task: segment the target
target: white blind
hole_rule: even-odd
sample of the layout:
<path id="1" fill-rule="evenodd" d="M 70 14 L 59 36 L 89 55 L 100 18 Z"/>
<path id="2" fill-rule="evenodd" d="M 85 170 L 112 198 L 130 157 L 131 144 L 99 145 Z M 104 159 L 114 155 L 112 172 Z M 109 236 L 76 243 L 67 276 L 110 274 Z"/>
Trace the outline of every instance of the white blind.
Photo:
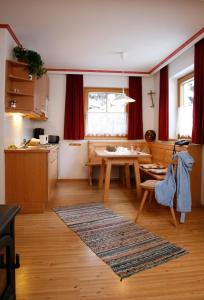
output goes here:
<path id="1" fill-rule="evenodd" d="M 192 133 L 192 124 L 193 106 L 191 105 L 189 106 L 183 106 L 178 108 L 178 115 L 177 130 L 177 134 L 184 137 L 191 137 Z"/>
<path id="2" fill-rule="evenodd" d="M 112 113 L 108 112 L 102 113 L 98 113 L 90 112 L 92 113 L 87 113 L 86 118 L 86 135 L 95 136 L 123 136 L 127 135 L 127 112 L 116 112 Z"/>

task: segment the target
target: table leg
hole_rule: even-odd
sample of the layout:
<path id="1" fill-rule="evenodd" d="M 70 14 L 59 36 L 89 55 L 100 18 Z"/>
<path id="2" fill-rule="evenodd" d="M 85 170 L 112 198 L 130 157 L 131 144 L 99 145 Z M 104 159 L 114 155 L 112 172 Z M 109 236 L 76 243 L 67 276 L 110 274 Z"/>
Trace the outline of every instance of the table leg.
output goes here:
<path id="1" fill-rule="evenodd" d="M 134 169 L 135 173 L 136 187 L 137 195 L 137 199 L 141 199 L 141 195 L 142 191 L 140 184 L 141 183 L 140 174 L 139 165 L 138 160 L 134 160 Z"/>
<path id="2" fill-rule="evenodd" d="M 109 196 L 110 179 L 111 173 L 111 168 L 112 164 L 111 160 L 107 159 L 106 172 L 105 177 L 105 181 L 104 196 L 104 200 L 108 200 Z"/>
<path id="3" fill-rule="evenodd" d="M 105 166 L 105 161 L 106 160 L 102 159 L 102 163 L 100 167 L 99 180 L 99 189 L 102 189 L 103 187 L 104 176 Z"/>
<path id="4" fill-rule="evenodd" d="M 130 180 L 130 171 L 129 164 L 125 164 L 124 169 L 125 167 L 125 175 L 126 187 L 129 188 L 131 187 Z"/>
<path id="5" fill-rule="evenodd" d="M 89 165 L 88 168 L 88 177 L 89 185 L 92 186 L 92 180 L 93 170 L 93 166 Z"/>

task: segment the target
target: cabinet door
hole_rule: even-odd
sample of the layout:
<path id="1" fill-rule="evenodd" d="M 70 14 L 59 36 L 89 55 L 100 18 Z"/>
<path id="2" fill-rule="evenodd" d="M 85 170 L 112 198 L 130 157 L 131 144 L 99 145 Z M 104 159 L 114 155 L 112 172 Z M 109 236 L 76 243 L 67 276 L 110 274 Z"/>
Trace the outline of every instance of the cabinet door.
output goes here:
<path id="1" fill-rule="evenodd" d="M 6 192 L 6 203 L 9 204 L 18 203 L 21 207 L 21 212 L 26 213 L 30 213 L 41 212 L 43 211 L 48 198 L 48 168 L 47 153 L 39 152 L 24 152 L 26 153 L 11 151 L 6 153 L 5 160 L 5 170 Z"/>
<path id="2" fill-rule="evenodd" d="M 41 111 L 45 113 L 46 116 L 47 114 L 47 103 L 49 96 L 49 79 L 47 74 L 46 73 L 43 77 L 42 85 L 42 89 L 41 106 Z"/>
<path id="3" fill-rule="evenodd" d="M 46 110 L 46 102 L 48 95 L 48 77 L 49 76 L 45 75 L 44 76 L 38 79 L 35 79 L 34 99 L 34 111 L 39 114 L 40 114 Z"/>
<path id="4" fill-rule="evenodd" d="M 53 190 L 54 190 L 57 180 L 58 176 L 58 148 L 57 148 L 50 150 L 48 161 L 48 181 L 49 195 L 49 199 L 51 198 Z"/>

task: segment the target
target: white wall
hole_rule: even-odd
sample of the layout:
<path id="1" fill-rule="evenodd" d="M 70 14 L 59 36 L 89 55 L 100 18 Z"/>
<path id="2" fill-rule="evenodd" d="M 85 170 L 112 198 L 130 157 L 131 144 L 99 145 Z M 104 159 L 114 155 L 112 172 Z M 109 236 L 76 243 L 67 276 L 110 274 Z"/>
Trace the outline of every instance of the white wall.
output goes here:
<path id="1" fill-rule="evenodd" d="M 176 133 L 177 111 L 177 105 L 178 101 L 177 94 L 177 79 L 193 71 L 194 67 L 194 46 L 193 46 L 181 55 L 170 64 L 169 65 L 169 119 L 170 123 L 169 130 L 169 138 L 174 138 L 176 137 Z M 202 163 L 201 194 L 201 203 L 204 204 L 204 146 L 202 146 L 202 160 L 201 165 Z"/>
<path id="2" fill-rule="evenodd" d="M 34 125 L 36 127 L 44 128 L 45 130 L 45 134 L 55 135 L 59 135 L 61 140 L 63 139 L 64 114 L 65 102 L 66 80 L 66 76 L 64 75 L 56 75 L 52 74 L 54 75 L 49 75 L 49 89 L 48 110 L 48 120 L 39 122 L 40 121 L 36 121 Z"/>
<path id="3" fill-rule="evenodd" d="M 177 119 L 178 109 L 177 105 L 178 101 L 177 94 L 178 90 L 177 85 L 177 79 L 173 77 L 172 77 L 170 78 L 169 79 L 169 138 L 171 139 L 175 139 L 177 135 L 177 127 L 176 129 Z"/>
<path id="4" fill-rule="evenodd" d="M 14 144 L 18 146 L 22 145 L 24 139 L 28 140 L 32 137 L 33 133 L 34 122 L 24 118 L 19 114 L 5 114 L 4 119 L 4 146 L 6 149 L 9 145 Z"/>
<path id="5" fill-rule="evenodd" d="M 185 75 L 186 72 L 191 72 L 194 64 L 194 46 L 193 46 L 190 48 L 178 57 L 171 63 L 169 65 L 169 77 L 177 77 L 177 78 L 182 76 Z"/>
<path id="6" fill-rule="evenodd" d="M 4 129 L 4 101 L 5 81 L 5 66 L 6 46 L 6 37 L 5 30 L 1 29 L 0 30 L 0 79 L 0 203 L 4 203 L 5 196 L 4 179 Z"/>
<path id="7" fill-rule="evenodd" d="M 177 79 L 192 71 L 193 71 L 194 65 L 194 47 L 191 47 L 185 52 L 177 58 L 171 63 L 169 65 L 169 138 L 176 138 L 176 132 L 177 112 L 177 105 L 178 101 L 177 96 Z M 201 196 L 201 203 L 204 204 L 204 146 L 202 146 L 202 160 L 201 165 L 202 163 Z M 159 72 L 154 75 L 154 86 L 156 94 L 156 97 L 158 97 L 157 102 L 159 101 Z M 156 111 L 155 115 L 155 119 L 158 120 L 158 106 L 155 111 Z M 158 124 L 155 124 L 155 127 L 158 128 Z M 158 129 L 155 130 L 158 132 Z"/>
<path id="8" fill-rule="evenodd" d="M 0 29 L 0 71 L 1 69 L 0 76 L 0 203 L 4 203 L 5 201 L 5 171 L 4 156 L 5 134 L 5 70 L 6 72 L 5 63 L 6 59 L 10 57 L 11 50 L 13 46 L 15 46 L 10 36 L 6 30 L 4 29 Z"/>
<path id="9" fill-rule="evenodd" d="M 177 116 L 177 105 L 178 101 L 177 96 L 177 79 L 192 71 L 194 66 L 194 47 L 191 47 L 185 52 L 174 60 L 173 62 L 169 64 L 169 138 L 171 139 L 175 139 L 177 134 L 176 130 Z M 159 72 L 157 72 L 154 76 L 153 78 L 154 82 L 154 88 L 156 93 L 155 98 L 156 105 L 155 108 L 155 120 L 154 127 L 156 131 L 158 137 L 158 123 L 159 101 L 159 87 L 160 79 Z"/>
<path id="10" fill-rule="evenodd" d="M 25 119 L 18 115 L 11 116 L 4 113 L 5 107 L 4 103 L 5 85 L 5 60 L 11 58 L 11 51 L 15 44 L 6 29 L 0 29 L 0 120 L 0 203 L 4 203 L 5 196 L 4 185 L 4 148 L 11 144 L 20 144 L 24 138 L 29 139 L 32 135 L 33 128 L 38 127 L 44 128 L 46 134 L 50 134 L 59 135 L 61 139 L 60 144 L 59 167 L 59 178 L 87 178 L 87 171 L 85 165 L 87 158 L 87 141 L 69 141 L 63 140 L 64 113 L 65 99 L 66 75 L 49 74 L 50 84 L 50 91 L 48 108 L 49 118 L 47 122 L 35 122 Z M 177 101 L 176 97 L 177 91 L 177 78 L 193 70 L 193 47 L 192 47 L 172 62 L 169 66 L 169 74 L 170 80 L 169 84 L 170 90 L 169 95 L 170 105 L 169 109 L 170 119 L 170 127 L 169 131 L 170 137 L 175 137 L 176 130 L 175 127 L 177 115 L 176 105 Z M 142 78 L 143 101 L 143 122 L 144 132 L 149 129 L 154 129 L 158 134 L 158 118 L 159 96 L 159 72 L 152 77 L 146 77 Z M 109 75 L 84 75 L 84 87 L 128 87 L 128 77 L 115 76 Z M 147 93 L 152 89 L 156 93 L 154 97 L 155 107 L 150 109 L 151 102 L 150 97 Z M 203 163 L 202 186 L 202 202 L 204 205 L 204 165 Z M 72 142 L 80 144 L 80 146 L 73 146 Z M 202 161 L 204 162 L 204 146 L 203 149 L 203 157 Z"/>
<path id="11" fill-rule="evenodd" d="M 156 93 L 153 97 L 153 100 L 155 107 L 151 107 L 152 102 L 151 101 L 150 95 L 147 94 L 150 92 L 151 89 L 154 93 L 155 92 L 154 87 L 154 81 L 153 77 L 143 77 L 142 80 L 142 90 L 143 110 L 143 129 L 144 135 L 147 130 L 154 130 L 156 129 L 155 124 L 156 120 L 155 119 L 155 114 L 157 106 L 157 102 Z"/>
<path id="12" fill-rule="evenodd" d="M 87 140 L 77 141 L 63 140 L 64 113 L 65 101 L 66 76 L 64 75 L 49 74 L 49 83 L 50 83 L 48 111 L 49 117 L 47 122 L 36 122 L 34 126 L 44 128 L 46 134 L 50 134 L 59 135 L 61 140 L 60 142 L 59 161 L 59 179 L 68 178 L 87 178 L 87 170 L 84 164 L 88 161 L 87 146 Z M 84 87 L 115 87 L 117 88 L 128 87 L 128 77 L 115 76 L 111 75 L 84 75 Z M 143 116 L 144 132 L 148 129 L 154 129 L 155 118 L 154 117 L 154 108 L 150 108 L 151 103 L 150 98 L 147 94 L 150 90 L 154 90 L 153 78 L 149 77 L 142 78 L 143 100 Z M 77 143 L 81 146 L 73 146 L 72 143 Z"/>
<path id="13" fill-rule="evenodd" d="M 177 58 L 171 63 L 169 65 L 169 138 L 176 138 L 177 134 L 176 123 L 177 125 L 177 106 L 178 101 L 177 94 L 178 96 L 177 89 L 177 79 L 192 71 L 194 67 L 194 47 L 192 47 L 189 49 Z"/>
<path id="14" fill-rule="evenodd" d="M 160 74 L 159 72 L 155 74 L 153 78 L 154 79 L 154 83 L 155 99 L 155 109 L 154 107 L 155 112 L 154 117 L 154 126 L 156 134 L 156 139 L 158 139 L 158 128 L 159 112 L 159 88 L 160 78 Z"/>
<path id="15" fill-rule="evenodd" d="M 115 75 L 116 76 L 110 75 L 84 75 L 84 87 L 105 87 L 110 88 L 108 87 L 123 88 L 128 88 L 128 78 L 127 76 L 123 76 Z"/>
<path id="16" fill-rule="evenodd" d="M 26 120 L 21 117 L 23 116 L 15 115 L 6 115 L 5 112 L 5 71 L 6 71 L 5 67 L 6 59 L 12 59 L 12 48 L 16 45 L 8 32 L 4 29 L 0 29 L 0 71 L 1 69 L 0 76 L 0 203 L 5 203 L 5 181 L 4 152 L 4 148 L 11 144 L 15 144 L 20 145 L 24 138 L 30 138 L 32 131 L 32 124 L 30 120 Z"/>
<path id="17" fill-rule="evenodd" d="M 151 108 L 150 105 L 151 105 L 151 101 L 150 97 L 147 93 L 151 90 L 154 91 L 154 84 L 153 77 L 143 77 L 142 80 L 142 86 L 143 108 L 143 125 L 144 133 L 149 129 L 153 129 L 155 128 L 154 123 L 155 125 L 155 108 Z M 128 88 L 128 77 L 126 76 L 101 75 L 97 76 L 93 75 L 85 75 L 84 78 L 84 87 L 103 87 Z"/>

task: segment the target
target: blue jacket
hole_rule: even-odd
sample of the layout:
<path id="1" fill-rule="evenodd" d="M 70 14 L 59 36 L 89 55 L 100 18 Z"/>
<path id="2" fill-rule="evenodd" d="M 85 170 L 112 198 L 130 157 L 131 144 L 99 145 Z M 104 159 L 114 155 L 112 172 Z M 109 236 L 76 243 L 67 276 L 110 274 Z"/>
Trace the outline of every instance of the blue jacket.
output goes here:
<path id="1" fill-rule="evenodd" d="M 176 173 L 177 187 L 177 211 L 180 212 L 190 212 L 191 210 L 191 197 L 190 184 L 190 180 L 189 171 L 191 171 L 194 162 L 193 158 L 186 152 L 182 151 L 180 152 L 175 154 L 174 158 L 178 158 L 178 164 Z"/>
<path id="2" fill-rule="evenodd" d="M 181 151 L 174 155 L 173 159 L 178 159 L 178 163 L 176 173 L 176 182 L 175 179 L 175 175 L 173 170 L 173 166 L 171 163 L 168 167 L 167 173 L 164 180 L 157 183 L 155 187 L 155 197 L 158 203 L 171 207 L 173 206 L 173 201 L 175 192 L 177 192 L 177 211 L 182 213 L 181 216 L 180 222 L 184 222 L 185 218 L 185 212 L 191 212 L 191 198 L 190 183 L 189 170 L 191 172 L 194 161 L 192 157 L 185 151 Z"/>
<path id="3" fill-rule="evenodd" d="M 173 167 L 174 168 L 173 164 L 169 164 L 166 175 L 164 180 L 157 182 L 155 188 L 155 195 L 156 201 L 160 204 L 171 207 L 173 207 L 173 202 L 174 196 L 176 189 L 176 185 L 174 171 Z"/>

